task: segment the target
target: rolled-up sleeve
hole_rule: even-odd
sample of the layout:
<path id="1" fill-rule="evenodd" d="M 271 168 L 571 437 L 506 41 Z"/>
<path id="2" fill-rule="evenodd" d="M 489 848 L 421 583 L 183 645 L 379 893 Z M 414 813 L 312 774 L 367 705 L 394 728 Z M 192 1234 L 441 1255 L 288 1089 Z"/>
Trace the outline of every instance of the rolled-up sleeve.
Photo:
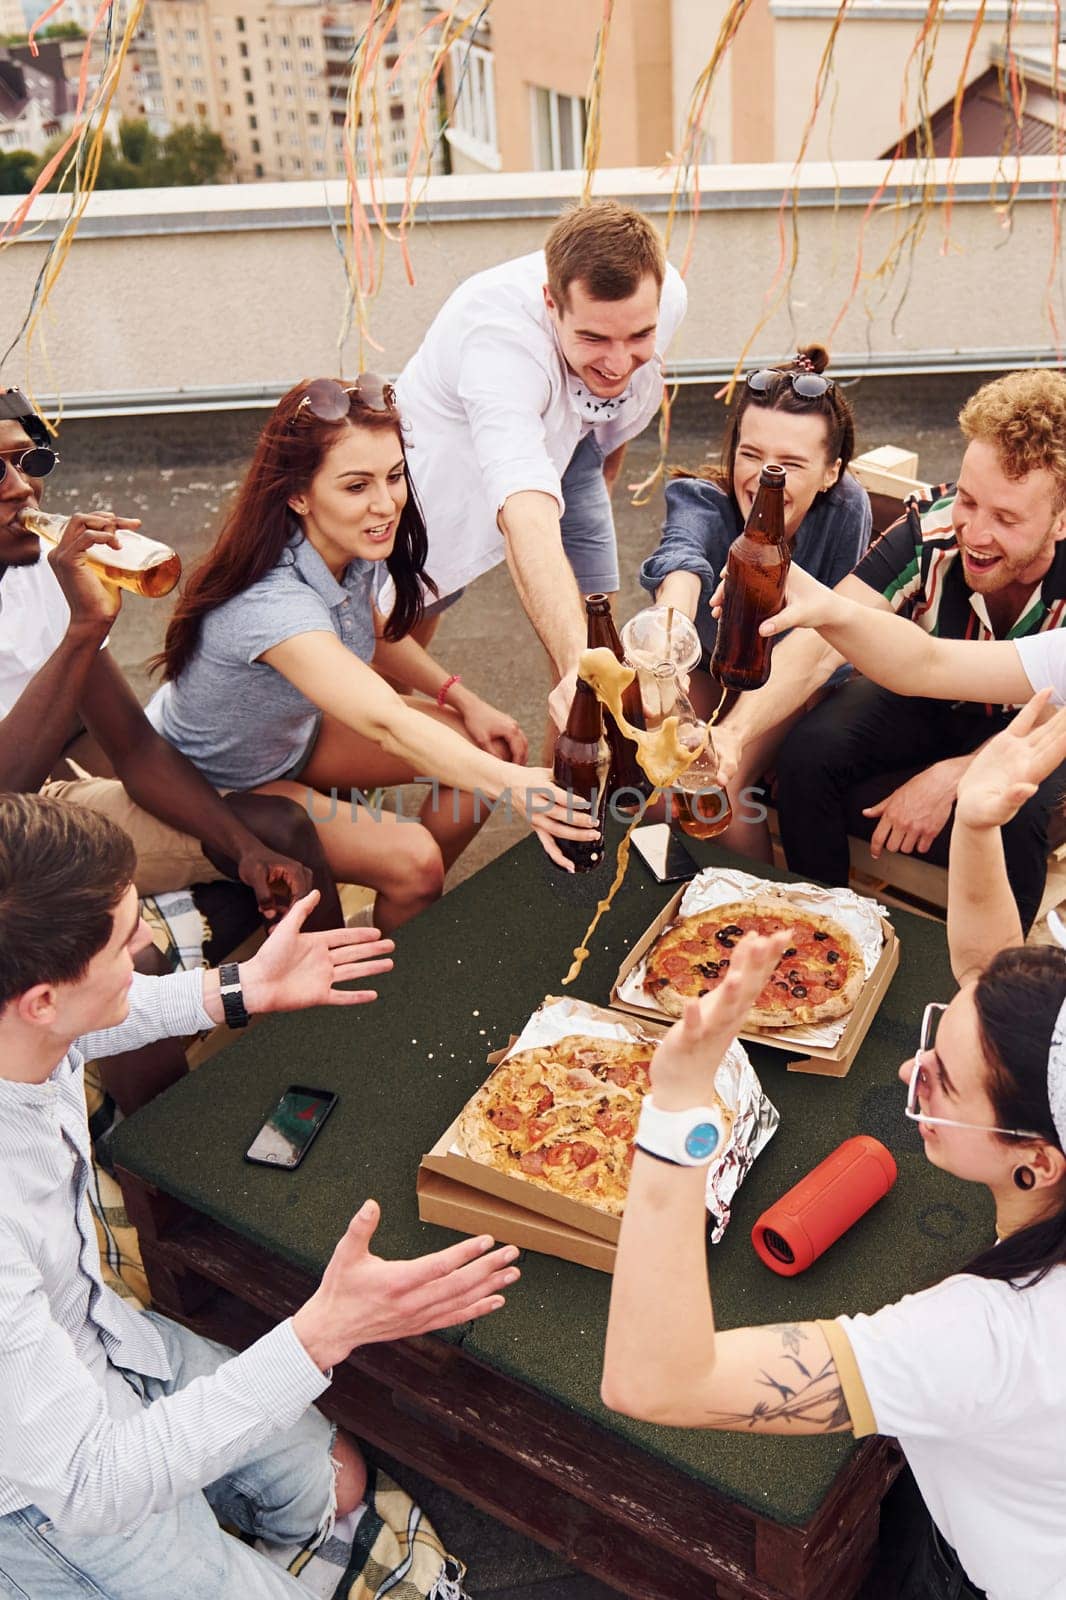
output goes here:
<path id="1" fill-rule="evenodd" d="M 725 521 L 725 496 L 712 485 L 700 479 L 682 478 L 669 483 L 666 490 L 666 513 L 659 546 L 642 564 L 639 575 L 642 586 L 653 595 L 668 575 L 676 571 L 693 572 L 699 577 L 706 591 L 713 592 L 730 546 L 739 529 Z"/>
<path id="2" fill-rule="evenodd" d="M 207 1376 L 121 1420 L 110 1416 L 104 1390 L 89 1376 L 69 1337 L 55 1321 L 40 1276 L 7 1230 L 0 1230 L 0 1472 L 67 1533 L 89 1535 L 129 1530 L 252 1457 L 274 1434 L 291 1425 L 328 1386 L 328 1378 L 312 1363 L 288 1320 Z"/>
<path id="3" fill-rule="evenodd" d="M 498 511 L 512 494 L 534 490 L 551 495 L 563 510 L 561 478 L 548 453 L 543 419 L 551 403 L 551 378 L 531 351 L 523 347 L 514 329 L 504 324 L 488 324 L 465 338 L 459 370 L 458 392 L 468 423 L 473 447 L 489 504 Z"/>

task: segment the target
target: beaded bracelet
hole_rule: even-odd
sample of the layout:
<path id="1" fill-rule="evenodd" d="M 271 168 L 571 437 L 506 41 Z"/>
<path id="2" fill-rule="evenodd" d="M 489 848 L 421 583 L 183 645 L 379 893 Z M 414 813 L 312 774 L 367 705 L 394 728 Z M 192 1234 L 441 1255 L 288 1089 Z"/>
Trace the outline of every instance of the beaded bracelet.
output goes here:
<path id="1" fill-rule="evenodd" d="M 437 704 L 440 709 L 444 709 L 446 697 L 451 687 L 457 683 L 461 682 L 461 674 L 454 674 L 447 678 L 440 688 L 437 694 Z"/>

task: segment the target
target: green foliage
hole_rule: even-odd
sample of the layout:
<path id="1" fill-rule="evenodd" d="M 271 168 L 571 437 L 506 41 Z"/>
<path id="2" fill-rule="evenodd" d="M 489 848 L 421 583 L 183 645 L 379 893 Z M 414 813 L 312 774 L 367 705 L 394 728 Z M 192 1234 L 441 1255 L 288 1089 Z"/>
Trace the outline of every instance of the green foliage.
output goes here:
<path id="1" fill-rule="evenodd" d="M 119 124 L 117 145 L 109 139 L 104 144 L 96 186 L 98 190 L 210 184 L 223 180 L 229 171 L 230 159 L 221 137 L 203 125 L 178 126 L 160 140 L 144 119 L 123 119 Z M 43 169 L 63 140 L 61 135 L 51 141 L 32 176 Z M 58 188 L 65 162 L 49 181 L 47 187 L 51 192 Z M 27 188 L 0 192 L 27 192 Z"/>
<path id="2" fill-rule="evenodd" d="M 36 34 L 35 38 L 43 40 L 54 39 L 83 39 L 87 37 L 85 31 L 75 22 L 67 21 L 50 24 Z M 5 36 L 2 42 L 6 45 L 19 45 L 28 43 L 28 32 L 24 32 Z"/>
<path id="3" fill-rule="evenodd" d="M 0 152 L 0 194 L 27 194 L 31 190 L 39 159 L 34 153 L 26 150 L 16 150 L 10 153 Z"/>

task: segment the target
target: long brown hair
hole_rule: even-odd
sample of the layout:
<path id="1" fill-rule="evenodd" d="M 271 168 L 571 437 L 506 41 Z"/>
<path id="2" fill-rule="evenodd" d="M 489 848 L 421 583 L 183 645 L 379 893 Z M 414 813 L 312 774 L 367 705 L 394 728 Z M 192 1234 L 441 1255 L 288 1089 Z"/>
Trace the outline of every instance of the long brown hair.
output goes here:
<path id="1" fill-rule="evenodd" d="M 808 397 L 796 393 L 791 382 L 792 374 L 803 371 L 823 374 L 829 362 L 828 352 L 821 345 L 812 345 L 798 351 L 797 357 L 766 370 L 780 373 L 781 377 L 759 392 L 749 388 L 746 382 L 739 386 L 736 400 L 722 443 L 720 466 L 700 469 L 695 475 L 675 468 L 670 475 L 675 477 L 696 476 L 713 482 L 735 501 L 733 487 L 735 463 L 743 416 L 751 408 L 820 416 L 825 424 L 827 462 L 841 461 L 836 484 L 815 496 L 816 503 L 823 495 L 832 495 L 847 469 L 855 449 L 854 419 L 850 405 L 839 386 L 834 383 L 820 396 Z"/>
<path id="2" fill-rule="evenodd" d="M 370 409 L 354 388 L 349 395 L 349 414 L 334 421 L 322 421 L 308 406 L 300 407 L 311 380 L 301 381 L 281 398 L 262 431 L 250 467 L 213 547 L 188 577 L 166 632 L 163 650 L 150 662 L 153 670 L 162 666 L 166 679 L 177 679 L 195 651 L 204 616 L 253 585 L 277 565 L 293 533 L 293 516 L 288 501 L 306 490 L 327 452 L 347 426 L 394 430 L 403 449 L 403 422 L 391 402 L 384 410 Z M 404 472 L 408 492 L 391 554 L 384 560 L 397 596 L 384 633 L 391 642 L 405 637 L 423 616 L 423 585 L 436 595 L 436 586 L 425 572 L 428 543 L 424 519 L 411 481 L 404 450 Z"/>

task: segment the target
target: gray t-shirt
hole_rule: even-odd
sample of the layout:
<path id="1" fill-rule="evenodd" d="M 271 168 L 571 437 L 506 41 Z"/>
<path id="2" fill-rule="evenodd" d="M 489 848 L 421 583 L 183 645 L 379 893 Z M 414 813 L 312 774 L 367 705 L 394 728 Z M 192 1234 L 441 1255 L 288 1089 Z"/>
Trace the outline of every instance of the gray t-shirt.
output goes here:
<path id="1" fill-rule="evenodd" d="M 352 653 L 369 664 L 375 649 L 373 597 L 385 571 L 384 562 L 353 559 L 338 582 L 314 547 L 301 534 L 288 545 L 277 565 L 255 584 L 205 616 L 194 654 L 177 679 L 162 686 L 145 709 L 152 725 L 189 758 L 215 787 L 246 790 L 301 770 L 313 747 L 321 720 L 321 710 L 259 656 L 285 640 L 310 632 L 333 632 Z"/>

